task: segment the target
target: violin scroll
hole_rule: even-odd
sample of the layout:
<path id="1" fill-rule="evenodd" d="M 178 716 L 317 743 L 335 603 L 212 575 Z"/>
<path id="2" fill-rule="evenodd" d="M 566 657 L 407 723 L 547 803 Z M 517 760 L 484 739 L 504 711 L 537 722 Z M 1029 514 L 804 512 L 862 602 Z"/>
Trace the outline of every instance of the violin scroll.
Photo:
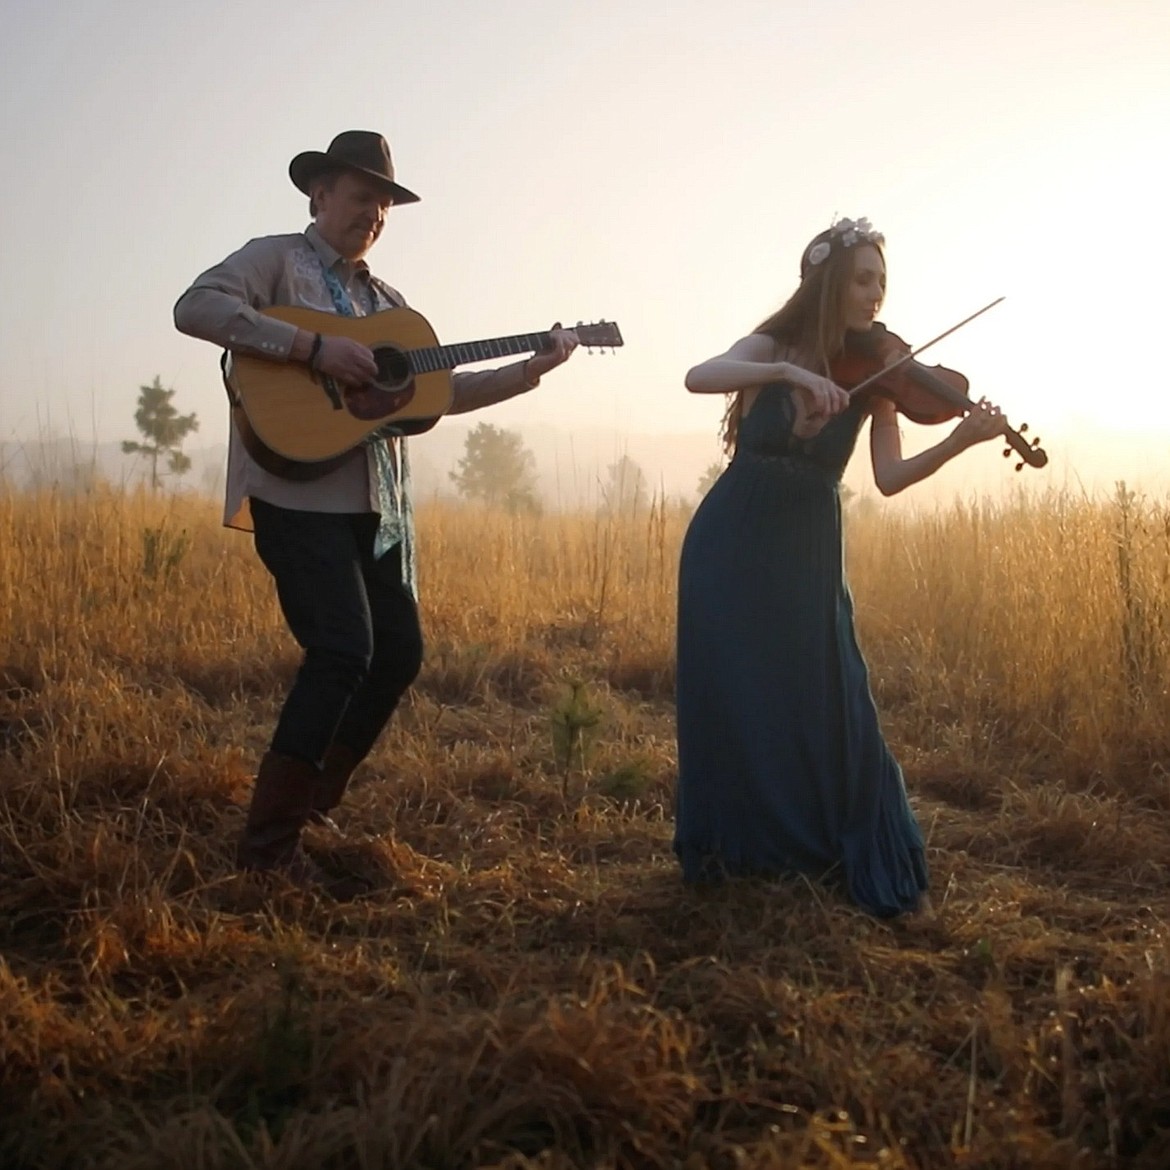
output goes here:
<path id="1" fill-rule="evenodd" d="M 1020 456 L 1022 461 L 1016 464 L 1015 469 L 1018 473 L 1026 464 L 1035 468 L 1043 468 L 1048 463 L 1048 455 L 1040 445 L 1040 437 L 1033 437 L 1030 442 L 1022 437 L 1028 429 L 1028 424 L 1023 422 L 1017 431 L 1009 427 L 1005 435 L 1008 445 L 1003 452 L 1004 458 L 1011 458 L 1013 451 Z"/>
<path id="2" fill-rule="evenodd" d="M 926 367 L 912 356 L 927 347 L 915 349 L 876 320 L 868 331 L 847 333 L 844 352 L 829 366 L 833 379 L 851 394 L 876 394 L 891 400 L 899 412 L 916 423 L 934 425 L 959 417 L 976 407 L 968 395 L 969 383 L 963 374 L 940 366 Z M 1003 451 L 1006 458 L 1014 451 L 1022 460 L 1015 466 L 1018 472 L 1026 464 L 1034 468 L 1043 468 L 1049 460 L 1037 437 L 1029 441 L 1023 437 L 1026 424 L 1017 431 L 1008 426 L 1003 434 L 1009 446 Z"/>

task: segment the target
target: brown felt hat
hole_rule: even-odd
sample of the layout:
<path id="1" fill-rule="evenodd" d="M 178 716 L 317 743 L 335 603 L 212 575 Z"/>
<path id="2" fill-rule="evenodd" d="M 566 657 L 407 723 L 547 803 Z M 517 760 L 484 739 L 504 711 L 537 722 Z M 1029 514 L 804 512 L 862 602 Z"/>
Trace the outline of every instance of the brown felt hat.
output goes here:
<path id="1" fill-rule="evenodd" d="M 289 166 L 289 175 L 295 186 L 305 194 L 309 194 L 312 182 L 323 173 L 340 169 L 352 170 L 381 182 L 390 192 L 396 205 L 420 201 L 419 196 L 395 181 L 393 164 L 388 144 L 382 135 L 371 131 L 351 130 L 337 134 L 325 152 L 315 151 L 302 152 L 292 159 Z"/>

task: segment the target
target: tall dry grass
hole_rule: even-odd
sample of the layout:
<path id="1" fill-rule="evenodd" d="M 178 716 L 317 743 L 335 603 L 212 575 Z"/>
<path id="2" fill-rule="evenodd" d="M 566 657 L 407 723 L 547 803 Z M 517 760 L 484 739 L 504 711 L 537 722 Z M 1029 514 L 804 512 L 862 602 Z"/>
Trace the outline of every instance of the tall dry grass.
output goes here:
<path id="1" fill-rule="evenodd" d="M 251 776 L 297 658 L 246 538 L 220 530 L 214 505 L 97 490 L 80 494 L 0 495 L 0 1165 L 7 1167 L 905 1166 L 1162 1167 L 1170 1163 L 1169 897 L 1167 633 L 1170 511 L 1124 491 L 1102 502 L 1057 495 L 910 513 L 851 507 L 847 557 L 874 688 L 929 839 L 938 919 L 878 924 L 810 882 L 738 883 L 710 896 L 683 892 L 670 857 L 675 566 L 686 515 L 659 507 L 636 516 L 507 517 L 432 504 L 420 513 L 425 670 L 346 804 L 348 838 L 309 837 L 322 863 L 364 875 L 374 894 L 343 906 L 233 873 L 231 859 Z"/>

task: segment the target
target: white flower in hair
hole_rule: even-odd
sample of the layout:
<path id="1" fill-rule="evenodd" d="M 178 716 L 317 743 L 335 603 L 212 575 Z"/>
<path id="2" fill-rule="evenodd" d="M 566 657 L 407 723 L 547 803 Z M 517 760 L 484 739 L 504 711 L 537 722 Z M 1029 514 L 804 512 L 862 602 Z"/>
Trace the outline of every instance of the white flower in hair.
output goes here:
<path id="1" fill-rule="evenodd" d="M 807 256 L 807 260 L 810 265 L 815 266 L 823 262 L 829 255 L 832 247 L 828 241 L 821 241 L 810 248 Z"/>
<path id="2" fill-rule="evenodd" d="M 836 221 L 830 229 L 833 235 L 840 236 L 843 247 L 851 247 L 860 242 L 879 244 L 884 243 L 884 236 L 874 229 L 867 217 L 856 220 L 846 218 Z"/>
<path id="3" fill-rule="evenodd" d="M 845 218 L 833 222 L 828 230 L 829 239 L 821 240 L 809 247 L 801 268 L 818 266 L 827 259 L 835 245 L 847 249 L 861 242 L 881 245 L 885 243 L 883 234 L 875 230 L 867 217 L 856 220 Z"/>

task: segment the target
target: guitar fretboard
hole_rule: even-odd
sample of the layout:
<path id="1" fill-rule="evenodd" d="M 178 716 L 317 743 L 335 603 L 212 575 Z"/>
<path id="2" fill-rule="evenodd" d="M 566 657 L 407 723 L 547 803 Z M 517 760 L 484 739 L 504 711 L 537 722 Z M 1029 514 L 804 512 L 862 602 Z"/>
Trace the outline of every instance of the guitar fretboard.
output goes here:
<path id="1" fill-rule="evenodd" d="M 407 356 L 413 373 L 425 373 L 505 356 L 539 352 L 551 344 L 551 336 L 548 331 L 451 345 L 421 348 L 408 351 Z"/>

